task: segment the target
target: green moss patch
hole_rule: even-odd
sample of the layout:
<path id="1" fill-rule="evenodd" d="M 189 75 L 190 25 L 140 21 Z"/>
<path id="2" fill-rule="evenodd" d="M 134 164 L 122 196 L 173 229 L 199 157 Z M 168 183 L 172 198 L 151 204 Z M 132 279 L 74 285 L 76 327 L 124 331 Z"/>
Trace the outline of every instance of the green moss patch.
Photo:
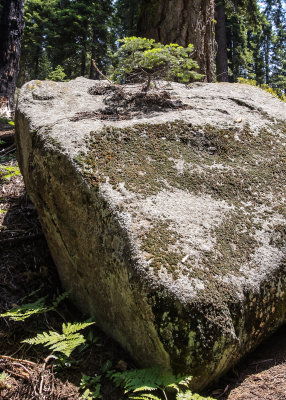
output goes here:
<path id="1" fill-rule="evenodd" d="M 141 248 L 145 253 L 145 257 L 151 261 L 149 265 L 156 273 L 163 267 L 170 273 L 176 277 L 178 272 L 178 266 L 183 257 L 183 255 L 178 248 L 175 252 L 173 249 L 176 245 L 178 241 L 179 237 L 178 233 L 177 233 L 168 226 L 170 225 L 166 222 L 161 223 L 157 222 L 152 228 L 147 231 L 143 238 Z"/>
<path id="2" fill-rule="evenodd" d="M 205 268 L 196 268 L 197 260 L 191 255 L 182 267 L 181 261 L 185 254 L 178 249 L 181 239 L 176 236 L 174 226 L 164 222 L 155 224 L 145 235 L 140 248 L 151 257 L 150 265 L 155 271 L 164 267 L 176 277 L 179 269 L 186 275 L 204 280 L 210 276 L 221 276 L 228 273 L 237 275 L 242 265 L 248 263 L 256 248 L 261 245 L 257 238 L 259 232 L 263 230 L 263 222 L 272 218 L 276 214 L 285 215 L 286 139 L 286 129 L 284 124 L 280 122 L 269 126 L 269 130 L 264 129 L 255 134 L 249 131 L 249 127 L 221 129 L 211 126 L 197 127 L 179 120 L 174 122 L 159 124 L 138 124 L 122 128 L 107 127 L 98 132 L 90 132 L 89 152 L 83 161 L 87 172 L 87 177 L 94 187 L 98 188 L 101 182 L 109 182 L 116 190 L 121 182 L 128 191 L 143 198 L 157 194 L 163 190 L 179 189 L 201 197 L 209 194 L 213 199 L 226 202 L 231 208 L 218 226 L 212 229 L 211 234 L 216 240 L 213 251 L 201 251 L 201 263 Z M 273 246 L 278 247 L 278 239 L 273 239 Z M 279 230 L 284 232 L 283 223 Z M 178 251 L 172 251 L 177 247 Z"/>

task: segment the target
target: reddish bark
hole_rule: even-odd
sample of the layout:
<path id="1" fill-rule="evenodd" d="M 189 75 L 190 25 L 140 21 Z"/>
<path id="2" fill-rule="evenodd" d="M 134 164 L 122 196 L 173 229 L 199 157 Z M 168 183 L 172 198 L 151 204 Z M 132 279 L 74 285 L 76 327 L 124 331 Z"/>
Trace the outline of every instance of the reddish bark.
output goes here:
<path id="1" fill-rule="evenodd" d="M 205 81 L 212 82 L 214 78 L 214 0 L 143 0 L 141 3 L 138 27 L 138 35 L 154 39 L 164 44 L 172 43 L 177 43 L 185 47 L 191 42 L 194 46 L 194 52 L 193 57 L 198 63 L 200 68 L 200 72 L 205 75 Z"/>

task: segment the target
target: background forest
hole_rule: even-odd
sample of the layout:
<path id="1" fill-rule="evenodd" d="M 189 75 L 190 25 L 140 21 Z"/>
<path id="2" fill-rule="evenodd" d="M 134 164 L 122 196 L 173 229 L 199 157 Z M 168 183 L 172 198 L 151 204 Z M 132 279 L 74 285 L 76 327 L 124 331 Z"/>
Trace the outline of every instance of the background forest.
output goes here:
<path id="1" fill-rule="evenodd" d="M 46 79 L 53 77 L 61 79 L 71 79 L 81 75 L 93 79 L 98 77 L 95 70 L 91 66 L 92 57 L 104 73 L 108 73 L 112 61 L 112 57 L 118 45 L 116 40 L 125 36 L 138 35 L 138 21 L 142 12 L 142 5 L 149 1 L 131 0 L 25 0 L 25 27 L 22 42 L 22 48 L 18 86 L 31 79 Z M 286 94 L 286 0 L 216 0 L 215 26 L 216 42 L 215 46 L 216 62 L 216 76 L 218 81 L 227 81 L 235 82 L 239 77 L 254 80 L 260 85 L 268 84 L 282 94 Z"/>

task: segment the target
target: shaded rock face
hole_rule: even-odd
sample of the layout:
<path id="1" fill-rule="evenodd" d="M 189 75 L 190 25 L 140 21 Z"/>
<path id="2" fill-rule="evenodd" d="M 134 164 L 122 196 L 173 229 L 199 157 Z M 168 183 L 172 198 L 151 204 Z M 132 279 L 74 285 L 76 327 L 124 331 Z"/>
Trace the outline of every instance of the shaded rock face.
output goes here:
<path id="1" fill-rule="evenodd" d="M 53 257 L 64 287 L 71 290 L 73 299 L 80 308 L 94 317 L 100 327 L 119 342 L 141 366 L 162 365 L 184 374 L 194 376 L 193 389 L 202 388 L 224 372 L 285 320 L 286 254 L 286 212 L 285 201 L 286 151 L 285 104 L 256 87 L 232 84 L 200 84 L 189 86 L 174 84 L 147 96 L 152 100 L 136 100 L 137 87 L 113 88 L 102 82 L 79 78 L 68 83 L 30 82 L 21 89 L 16 114 L 16 138 L 19 162 L 29 194 L 37 209 Z M 154 101 L 163 90 L 162 101 Z"/>

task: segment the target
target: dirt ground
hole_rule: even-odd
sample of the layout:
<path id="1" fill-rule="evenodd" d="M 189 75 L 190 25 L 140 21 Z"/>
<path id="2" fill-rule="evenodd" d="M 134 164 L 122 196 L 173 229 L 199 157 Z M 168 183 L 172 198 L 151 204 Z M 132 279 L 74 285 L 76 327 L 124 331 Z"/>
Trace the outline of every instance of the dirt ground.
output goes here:
<path id="1" fill-rule="evenodd" d="M 55 360 L 49 357 L 50 352 L 40 347 L 21 343 L 22 340 L 35 335 L 40 332 L 60 328 L 63 321 L 82 321 L 86 319 L 66 300 L 61 303 L 58 312 L 50 312 L 22 322 L 14 322 L 5 318 L 0 318 L 0 400 L 18 400 L 49 399 L 53 400 L 80 399 L 79 385 L 82 373 L 92 376 L 100 374 L 107 363 L 114 369 L 120 370 L 135 366 L 124 351 L 113 341 L 102 333 L 97 327 L 91 328 L 88 333 L 89 346 L 81 352 L 75 352 L 71 364 L 62 369 L 55 366 Z M 34 208 L 26 194 L 22 175 L 16 175 L 6 180 L 1 175 L 0 183 L 0 314 L 19 304 L 24 297 L 34 292 L 29 299 L 29 302 L 46 296 L 46 301 L 49 305 L 62 292 L 55 267 L 52 260 Z M 286 325 L 252 352 L 225 376 L 204 394 L 216 399 L 229 400 L 286 400 Z M 0 129 L 0 164 L 10 167 L 17 167 L 14 142 L 14 131 L 10 125 L 1 124 Z M 117 400 L 123 397 L 108 380 L 103 380 L 102 391 L 104 400 Z"/>

